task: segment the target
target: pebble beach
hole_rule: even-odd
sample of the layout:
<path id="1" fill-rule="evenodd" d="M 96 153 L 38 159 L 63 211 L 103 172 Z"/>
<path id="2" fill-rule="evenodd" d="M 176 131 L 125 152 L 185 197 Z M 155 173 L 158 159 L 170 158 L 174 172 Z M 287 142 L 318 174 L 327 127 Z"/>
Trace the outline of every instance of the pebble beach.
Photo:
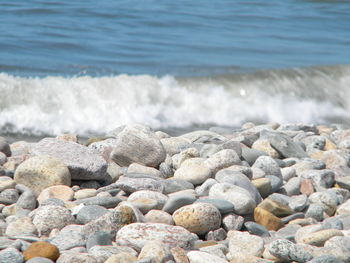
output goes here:
<path id="1" fill-rule="evenodd" d="M 175 137 L 140 124 L 131 124 L 119 127 L 102 137 L 90 138 L 84 143 L 80 142 L 75 134 L 63 134 L 34 142 L 18 141 L 9 144 L 7 137 L 0 137 L 0 263 L 132 263 L 214 263 L 297 262 L 324 263 L 350 262 L 350 129 L 342 125 L 319 125 L 300 123 L 269 123 L 261 125 L 246 123 L 237 129 L 218 127 L 189 132 Z"/>

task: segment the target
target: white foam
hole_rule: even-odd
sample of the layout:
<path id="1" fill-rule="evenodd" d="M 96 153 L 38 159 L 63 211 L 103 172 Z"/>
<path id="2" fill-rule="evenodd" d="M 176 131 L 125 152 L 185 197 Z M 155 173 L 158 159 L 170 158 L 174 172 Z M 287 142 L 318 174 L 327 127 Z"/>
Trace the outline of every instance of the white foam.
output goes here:
<path id="1" fill-rule="evenodd" d="M 159 78 L 146 75 L 134 76 L 122 75 L 111 77 L 91 77 L 87 76 L 67 78 L 60 77 L 34 78 L 15 77 L 7 74 L 0 74 L 0 133 L 5 131 L 17 133 L 46 134 L 53 135 L 68 132 L 84 135 L 93 133 L 102 134 L 121 125 L 136 122 L 145 124 L 154 128 L 177 127 L 184 127 L 196 124 L 209 124 L 234 126 L 239 125 L 248 120 L 272 121 L 281 122 L 322 122 L 328 117 L 344 117 L 348 115 L 349 105 L 338 105 L 326 100 L 322 101 L 316 98 L 295 96 L 292 92 L 264 92 L 264 85 L 271 82 L 261 79 L 236 83 L 223 84 L 217 81 L 178 81 L 170 76 Z M 348 75 L 336 80 L 343 95 L 350 99 L 348 89 L 350 81 Z M 288 85 L 292 87 L 283 87 L 293 91 L 294 84 L 282 79 L 278 85 Z"/>

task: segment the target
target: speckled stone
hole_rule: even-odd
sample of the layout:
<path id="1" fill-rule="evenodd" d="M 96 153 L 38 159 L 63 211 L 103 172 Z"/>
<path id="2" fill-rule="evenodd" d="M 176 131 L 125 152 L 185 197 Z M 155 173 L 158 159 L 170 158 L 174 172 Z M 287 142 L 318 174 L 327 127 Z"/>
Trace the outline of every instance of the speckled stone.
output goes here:
<path id="1" fill-rule="evenodd" d="M 205 164 L 204 159 L 200 158 L 193 158 L 185 160 L 181 165 L 180 168 L 175 171 L 174 176 L 175 179 L 181 179 L 189 182 L 195 185 L 197 185 L 201 184 L 206 180 L 211 177 L 212 172 L 210 168 Z"/>
<path id="2" fill-rule="evenodd" d="M 264 249 L 264 242 L 262 238 L 258 236 L 254 235 L 252 235 L 246 232 L 234 231 L 229 231 L 228 234 L 229 246 L 229 250 L 230 254 L 234 257 L 234 255 L 239 254 L 243 254 L 260 257 L 262 256 Z"/>
<path id="3" fill-rule="evenodd" d="M 313 257 L 310 253 L 306 252 L 303 248 L 287 240 L 283 239 L 278 239 L 278 240 L 271 242 L 268 247 L 269 252 L 276 257 L 283 260 L 287 260 L 288 262 L 293 261 L 295 261 L 303 263 L 310 261 Z"/>

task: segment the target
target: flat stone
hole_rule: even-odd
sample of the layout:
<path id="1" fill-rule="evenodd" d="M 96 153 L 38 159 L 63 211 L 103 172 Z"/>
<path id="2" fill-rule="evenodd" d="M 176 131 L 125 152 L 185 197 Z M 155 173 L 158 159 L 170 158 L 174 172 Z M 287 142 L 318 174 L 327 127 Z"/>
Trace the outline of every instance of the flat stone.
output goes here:
<path id="1" fill-rule="evenodd" d="M 132 163 L 128 168 L 128 173 L 136 173 L 147 174 L 155 176 L 160 178 L 164 178 L 164 177 L 163 173 L 156 169 L 152 167 L 148 167 L 137 163 Z"/>
<path id="2" fill-rule="evenodd" d="M 141 190 L 136 192 L 135 192 L 130 195 L 127 200 L 131 202 L 136 200 L 145 199 L 143 198 L 150 199 L 156 201 L 156 204 L 154 208 L 155 209 L 161 210 L 167 202 L 169 198 L 165 195 L 159 192 L 147 190 Z"/>
<path id="3" fill-rule="evenodd" d="M 62 253 L 62 251 L 71 249 L 77 247 L 85 247 L 86 243 L 86 238 L 82 233 L 82 226 L 78 225 L 67 225 L 59 231 L 59 233 L 52 238 L 50 242 L 52 244 L 56 246 Z"/>
<path id="4" fill-rule="evenodd" d="M 37 200 L 34 192 L 32 191 L 24 191 L 19 197 L 16 203 L 16 206 L 19 208 L 31 210 L 35 209 L 37 206 Z"/>
<path id="5" fill-rule="evenodd" d="M 277 217 L 268 211 L 262 208 L 258 207 L 257 206 L 254 210 L 254 219 L 258 224 L 262 225 L 268 229 L 269 230 L 273 230 L 277 231 L 279 229 L 284 226 L 284 224 L 281 219 Z"/>
<path id="6" fill-rule="evenodd" d="M 62 185 L 55 185 L 47 188 L 42 191 L 41 192 L 38 197 L 37 199 L 40 205 L 44 200 L 46 200 L 50 198 L 55 198 L 60 199 L 64 201 L 69 201 L 73 200 L 74 194 L 73 190 L 68 186 Z"/>
<path id="7" fill-rule="evenodd" d="M 262 151 L 268 154 L 270 157 L 275 158 L 281 158 L 280 154 L 273 148 L 267 139 L 257 139 L 253 144 L 251 148 L 254 149 Z"/>
<path id="8" fill-rule="evenodd" d="M 171 214 L 176 210 L 184 206 L 189 205 L 195 202 L 196 200 L 196 198 L 194 196 L 190 195 L 182 195 L 178 194 L 180 195 L 175 195 L 170 197 L 166 202 L 162 209 L 162 210 Z"/>
<path id="9" fill-rule="evenodd" d="M 156 180 L 149 178 L 133 178 L 122 176 L 116 181 L 115 185 L 121 189 L 125 192 L 129 194 L 137 191 L 144 190 L 148 190 L 162 192 L 164 191 L 164 186 L 162 182 L 163 181 Z"/>
<path id="10" fill-rule="evenodd" d="M 304 237 L 312 233 L 323 230 L 323 228 L 321 224 L 310 224 L 312 225 L 303 226 L 303 227 L 298 229 L 295 233 L 295 242 L 298 243 L 303 243 L 302 241 Z"/>
<path id="11" fill-rule="evenodd" d="M 238 254 L 242 254 L 260 257 L 262 256 L 264 249 L 264 242 L 262 238 L 258 236 L 254 235 L 252 235 L 246 232 L 234 231 L 229 231 L 228 233 L 229 247 L 229 251 L 230 253 L 233 257 Z"/>
<path id="12" fill-rule="evenodd" d="M 125 226 L 118 231 L 116 238 L 116 242 L 126 242 L 127 244 L 131 244 L 137 247 L 142 248 L 147 242 L 157 240 L 170 247 L 174 247 L 191 248 L 196 240 L 198 240 L 198 237 L 182 227 L 156 223 L 134 223 Z"/>
<path id="13" fill-rule="evenodd" d="M 46 156 L 36 156 L 28 159 L 19 165 L 15 172 L 14 179 L 17 184 L 22 184 L 34 191 L 36 195 L 39 195 L 41 191 L 50 186 L 55 185 L 65 185 L 70 186 L 71 182 L 71 176 L 69 171 L 66 165 L 62 161 L 57 158 Z"/>
<path id="14" fill-rule="evenodd" d="M 310 233 L 302 237 L 301 242 L 307 244 L 320 247 L 323 247 L 326 241 L 331 238 L 335 236 L 343 236 L 343 234 L 340 230 L 334 229 L 327 229 L 325 230 L 321 230 L 316 232 Z"/>
<path id="15" fill-rule="evenodd" d="M 169 179 L 162 181 L 164 186 L 164 194 L 168 194 L 184 190 L 189 189 L 194 189 L 194 187 L 192 183 L 186 181 L 181 179 L 169 178 Z"/>
<path id="16" fill-rule="evenodd" d="M 318 204 L 310 204 L 310 205 L 307 210 L 305 214 L 305 217 L 308 218 L 313 218 L 318 221 L 322 221 L 324 218 L 324 216 L 323 215 L 325 210 L 324 210 L 323 206 L 322 206 Z"/>
<path id="17" fill-rule="evenodd" d="M 306 195 L 303 194 L 301 195 L 292 196 L 289 202 L 289 207 L 295 212 L 300 212 L 304 210 L 309 204 L 309 203 L 308 199 Z"/>
<path id="18" fill-rule="evenodd" d="M 278 217 L 287 216 L 293 214 L 293 212 L 290 208 L 289 206 L 283 204 L 278 202 L 279 201 L 272 200 L 268 198 L 266 198 L 257 206 L 261 208 L 262 208 L 269 212 Z"/>
<path id="19" fill-rule="evenodd" d="M 310 253 L 306 252 L 303 248 L 287 240 L 283 239 L 279 239 L 270 243 L 268 247 L 269 252 L 273 255 L 279 259 L 290 261 L 295 261 L 303 263 L 306 262 L 310 261 L 313 257 Z"/>
<path id="20" fill-rule="evenodd" d="M 209 253 L 198 251 L 191 251 L 187 253 L 187 257 L 188 257 L 190 263 L 210 263 L 214 262 L 219 263 L 228 263 L 228 261 L 219 257 L 219 256 L 209 254 Z"/>
<path id="21" fill-rule="evenodd" d="M 230 202 L 234 205 L 234 212 L 238 214 L 248 214 L 252 212 L 256 206 L 256 204 L 250 193 L 246 190 L 244 188 L 226 183 L 219 183 L 212 186 L 209 193 L 209 197 L 212 199 L 222 199 L 226 200 Z"/>
<path id="22" fill-rule="evenodd" d="M 89 254 L 85 253 L 78 253 L 72 252 L 68 252 L 61 255 L 56 262 L 57 263 L 101 263 L 95 257 Z"/>
<path id="23" fill-rule="evenodd" d="M 287 181 L 296 176 L 296 171 L 294 167 L 284 167 L 286 168 L 282 168 L 281 171 L 282 177 L 284 181 Z"/>
<path id="24" fill-rule="evenodd" d="M 249 233 L 255 235 L 263 237 L 267 237 L 270 236 L 269 232 L 267 228 L 261 225 L 251 221 L 249 221 L 244 223 L 245 228 L 247 229 Z"/>
<path id="25" fill-rule="evenodd" d="M 189 260 L 187 256 L 186 255 L 186 251 L 183 249 L 179 247 L 173 247 L 172 249 L 171 247 L 171 252 L 174 259 L 176 263 L 189 263 Z"/>
<path id="26" fill-rule="evenodd" d="M 294 239 L 296 231 L 300 229 L 301 227 L 300 225 L 296 224 L 289 224 L 279 229 L 276 233 L 276 237 L 280 239 L 286 239 L 290 241 L 294 242 L 295 238 Z"/>
<path id="27" fill-rule="evenodd" d="M 180 168 L 175 171 L 174 176 L 175 179 L 181 179 L 189 182 L 195 185 L 197 185 L 201 184 L 206 180 L 211 177 L 212 172 L 210 168 L 205 164 L 204 159 L 200 158 L 193 158 L 185 160 L 181 165 Z"/>
<path id="28" fill-rule="evenodd" d="M 17 249 L 10 247 L 0 251 L 0 262 L 3 263 L 22 263 L 24 259 L 22 253 L 17 250 Z"/>
<path id="29" fill-rule="evenodd" d="M 341 177 L 336 179 L 336 182 L 339 186 L 340 187 L 345 189 L 350 190 L 350 176 L 344 176 L 346 177 Z"/>
<path id="30" fill-rule="evenodd" d="M 128 253 L 124 252 L 119 252 L 121 253 L 111 255 L 104 263 L 130 263 L 137 262 L 137 257 Z"/>
<path id="31" fill-rule="evenodd" d="M 179 153 L 172 156 L 171 161 L 173 168 L 176 170 L 180 167 L 183 162 L 188 159 L 200 157 L 200 155 L 198 149 L 194 147 L 191 147 L 184 150 Z"/>
<path id="32" fill-rule="evenodd" d="M 55 262 L 47 258 L 41 257 L 36 257 L 34 258 L 29 259 L 31 260 L 26 261 L 26 263 L 53 263 Z"/>
<path id="33" fill-rule="evenodd" d="M 116 196 L 112 197 L 108 196 L 106 197 L 94 196 L 96 197 L 84 198 L 86 199 L 81 199 L 74 201 L 75 204 L 94 205 L 102 206 L 106 208 L 115 208 L 122 200 L 122 199 Z"/>
<path id="34" fill-rule="evenodd" d="M 309 170 L 306 170 L 300 173 L 299 177 L 306 179 L 311 179 L 313 184 L 316 189 L 321 187 L 322 188 L 329 188 L 334 184 L 335 180 L 335 174 L 332 170 L 328 169 L 319 170 L 313 169 Z"/>
<path id="35" fill-rule="evenodd" d="M 169 213 L 159 210 L 150 210 L 145 216 L 146 219 L 148 223 L 161 223 L 165 224 L 174 225 L 175 224 L 172 217 Z"/>
<path id="36" fill-rule="evenodd" d="M 286 195 L 291 196 L 295 195 L 299 195 L 300 194 L 301 182 L 302 181 L 301 179 L 297 177 L 293 177 L 285 184 L 284 185 L 282 188 Z"/>
<path id="37" fill-rule="evenodd" d="M 207 196 L 209 195 L 209 191 L 212 186 L 217 183 L 218 183 L 215 179 L 211 178 L 209 178 L 202 184 L 196 187 L 195 191 L 196 191 L 197 196 Z"/>
<path id="38" fill-rule="evenodd" d="M 147 258 L 152 258 L 152 262 L 167 262 L 167 261 L 172 259 L 172 256 L 169 248 L 163 245 L 161 242 L 157 241 L 150 241 L 142 248 L 137 260 L 141 260 Z"/>
<path id="39" fill-rule="evenodd" d="M 215 230 L 219 228 L 221 224 L 221 215 L 218 209 L 214 206 L 210 204 L 204 203 L 194 203 L 196 204 L 187 205 L 175 211 L 173 215 L 173 220 L 177 226 L 181 226 L 185 228 L 189 231 L 196 234 L 201 235 L 206 233 L 212 230 Z"/>
<path id="40" fill-rule="evenodd" d="M 99 246 L 101 245 L 97 245 L 92 247 L 88 250 L 89 254 L 93 256 L 101 262 L 104 262 L 110 257 L 114 254 L 118 254 L 122 252 L 127 253 L 134 256 L 137 256 L 137 252 L 131 248 L 126 246 L 119 246 L 105 245 Z"/>
<path id="41" fill-rule="evenodd" d="M 112 238 L 110 234 L 102 231 L 97 231 L 89 236 L 87 240 L 86 245 L 87 250 L 88 250 L 94 246 L 97 245 L 101 246 L 102 245 L 112 245 Z"/>
<path id="42" fill-rule="evenodd" d="M 98 193 L 96 189 L 90 188 L 86 188 L 88 189 L 82 189 L 75 192 L 74 193 L 74 199 L 78 200 L 80 199 L 84 199 L 94 197 L 98 194 L 96 193 Z"/>
<path id="43" fill-rule="evenodd" d="M 343 263 L 334 256 L 332 255 L 322 255 L 324 256 L 319 256 L 314 258 L 310 261 L 307 263 Z"/>
<path id="44" fill-rule="evenodd" d="M 60 140 L 51 138 L 45 138 L 38 142 L 31 150 L 31 154 L 38 156 L 47 155 L 58 159 L 62 161 L 68 168 L 70 172 L 71 178 L 75 180 L 105 180 L 108 178 L 106 173 L 107 167 L 107 163 L 99 153 L 95 150 L 79 144 L 73 142 Z"/>
<path id="45" fill-rule="evenodd" d="M 220 212 L 221 214 L 225 214 L 230 213 L 234 211 L 234 205 L 230 202 L 226 200 L 220 199 L 211 199 L 207 198 L 209 199 L 199 199 L 195 202 L 199 202 L 211 204 L 215 206 Z"/>
<path id="46" fill-rule="evenodd" d="M 16 182 L 11 178 L 7 176 L 0 176 L 0 192 L 1 192 L 7 189 L 14 189 L 16 185 Z"/>
<path id="47" fill-rule="evenodd" d="M 190 142 L 188 139 L 179 137 L 172 137 L 168 138 L 165 138 L 161 139 L 161 142 L 164 147 L 165 150 L 168 155 L 172 156 L 175 154 L 179 153 L 184 149 L 188 148 L 190 144 Z"/>
<path id="48" fill-rule="evenodd" d="M 312 195 L 310 194 L 314 193 L 314 187 L 311 179 L 304 179 L 300 181 L 300 192 L 301 194 L 305 194 L 307 196 Z"/>
<path id="49" fill-rule="evenodd" d="M 81 224 L 85 224 L 91 222 L 91 221 L 96 219 L 107 213 L 108 213 L 108 209 L 105 208 L 105 207 L 97 205 L 87 205 L 80 209 L 79 211 L 76 218 L 77 218 L 77 223 Z"/>
<path id="50" fill-rule="evenodd" d="M 332 253 L 332 254 L 336 255 L 337 259 L 341 261 L 342 262 L 349 262 L 350 260 L 350 237 L 348 236 L 336 236 L 331 238 L 325 242 L 324 247 L 326 249 L 331 249 Z"/>
<path id="51" fill-rule="evenodd" d="M 16 203 L 19 197 L 18 191 L 15 189 L 6 189 L 0 193 L 0 204 L 8 205 Z"/>
<path id="52" fill-rule="evenodd" d="M 118 164 L 122 166 L 127 166 L 135 162 L 147 166 L 152 167 L 156 167 L 165 160 L 166 156 L 166 152 L 161 142 L 154 132 L 148 127 L 136 124 L 128 125 L 117 135 L 117 141 L 114 149 L 111 154 L 111 158 Z"/>
<path id="53" fill-rule="evenodd" d="M 265 156 L 268 155 L 264 152 L 259 150 L 253 149 L 246 147 L 242 147 L 242 156 L 245 161 L 246 161 L 252 166 L 257 159 L 261 156 Z"/>

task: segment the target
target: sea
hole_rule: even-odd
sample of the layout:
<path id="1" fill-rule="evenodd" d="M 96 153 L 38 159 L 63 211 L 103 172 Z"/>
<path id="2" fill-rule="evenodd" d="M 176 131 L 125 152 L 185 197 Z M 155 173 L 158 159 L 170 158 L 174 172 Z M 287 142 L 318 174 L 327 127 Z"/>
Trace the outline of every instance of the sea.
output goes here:
<path id="1" fill-rule="evenodd" d="M 341 124 L 350 126 L 350 0 L 175 0 L 100 0 L 0 0 L 0 134 L 12 138 L 33 138 L 57 135 L 63 133 L 73 133 L 83 137 L 102 135 L 121 125 L 132 123 L 142 123 L 155 129 L 175 133 L 213 126 L 236 128 L 247 122 L 262 123 L 270 122 L 287 123 Z"/>

